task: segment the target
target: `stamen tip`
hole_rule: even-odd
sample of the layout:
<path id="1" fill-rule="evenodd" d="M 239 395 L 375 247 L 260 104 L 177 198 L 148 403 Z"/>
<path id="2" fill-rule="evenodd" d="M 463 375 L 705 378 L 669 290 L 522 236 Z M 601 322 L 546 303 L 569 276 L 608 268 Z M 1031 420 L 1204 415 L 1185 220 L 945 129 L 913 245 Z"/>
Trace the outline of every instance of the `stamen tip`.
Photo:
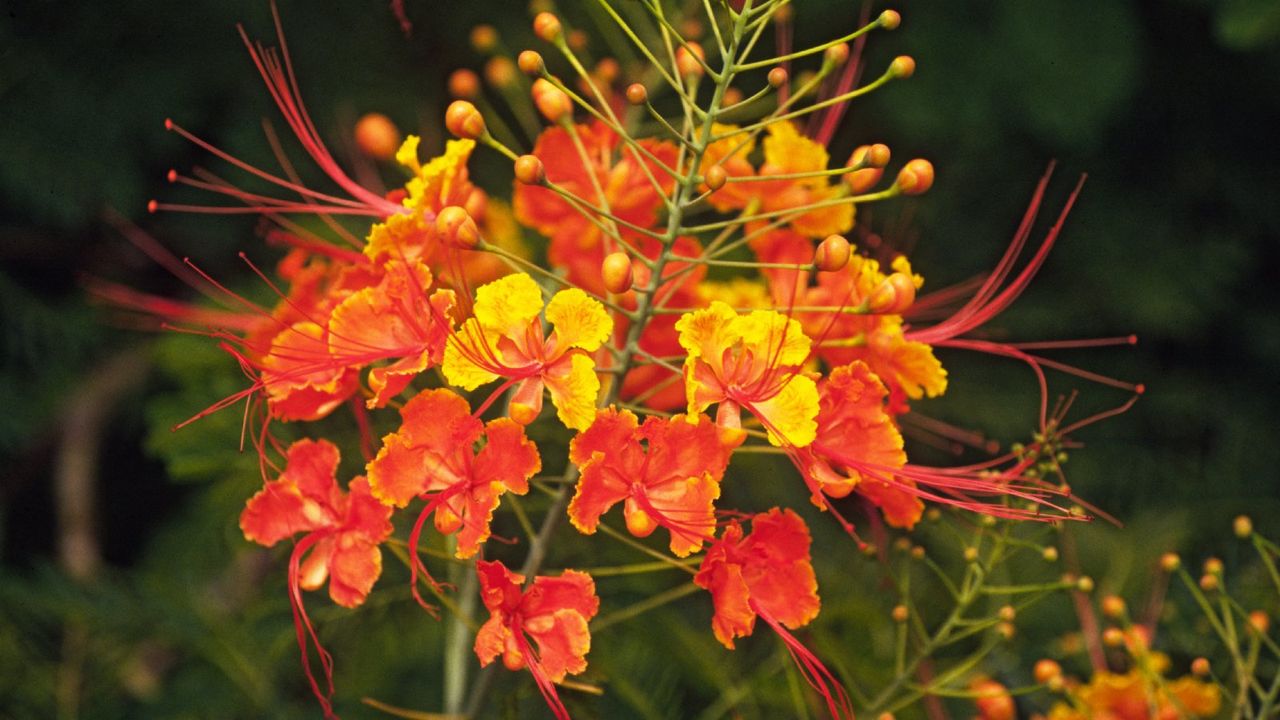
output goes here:
<path id="1" fill-rule="evenodd" d="M 1134 392 L 1139 395 L 1143 395 L 1145 392 L 1145 385 L 1139 382 L 1134 388 Z"/>
<path id="2" fill-rule="evenodd" d="M 166 178 L 168 182 L 173 183 L 177 181 L 178 175 L 176 169 L 171 169 L 166 173 Z"/>
<path id="3" fill-rule="evenodd" d="M 159 207 L 158 202 L 154 198 L 147 203 L 147 212 L 153 214 L 157 212 Z"/>
<path id="4" fill-rule="evenodd" d="M 1132 345 L 1136 345 L 1138 342 L 1138 337 L 1135 333 L 1128 336 L 1128 344 Z"/>
<path id="5" fill-rule="evenodd" d="M 166 118 L 164 121 L 164 127 L 166 131 L 172 131 L 174 128 L 174 124 L 171 118 Z"/>

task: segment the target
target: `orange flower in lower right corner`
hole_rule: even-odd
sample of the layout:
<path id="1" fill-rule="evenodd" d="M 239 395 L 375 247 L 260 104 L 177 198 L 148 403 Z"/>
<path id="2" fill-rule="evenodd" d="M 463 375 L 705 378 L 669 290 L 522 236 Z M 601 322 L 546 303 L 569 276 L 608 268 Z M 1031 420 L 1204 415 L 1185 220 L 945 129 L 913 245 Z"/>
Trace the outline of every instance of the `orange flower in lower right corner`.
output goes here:
<path id="1" fill-rule="evenodd" d="M 752 518 L 752 532 L 747 536 L 738 522 L 731 522 L 707 554 L 693 582 L 711 592 L 715 610 L 712 625 L 716 638 L 729 649 L 734 649 L 734 638 L 752 635 L 756 618 L 763 619 L 782 639 L 806 680 L 824 699 L 833 718 L 854 718 L 850 700 L 838 679 L 787 630 L 805 626 L 818 615 L 820 608 L 816 579 L 810 556 L 811 537 L 804 521 L 794 511 L 775 508 Z"/>
<path id="2" fill-rule="evenodd" d="M 500 655 L 507 669 L 518 670 L 528 666 L 539 689 L 558 720 L 567 720 L 569 716 L 553 685 L 564 680 L 565 675 L 582 673 L 587 667 L 585 656 L 590 648 L 589 621 L 597 614 L 599 602 L 591 575 L 567 569 L 560 577 L 536 577 L 527 590 L 521 590 L 526 577 L 510 571 L 499 561 L 479 561 L 477 565 L 481 599 L 492 614 L 477 633 L 474 648 L 482 666 L 486 666 Z"/>

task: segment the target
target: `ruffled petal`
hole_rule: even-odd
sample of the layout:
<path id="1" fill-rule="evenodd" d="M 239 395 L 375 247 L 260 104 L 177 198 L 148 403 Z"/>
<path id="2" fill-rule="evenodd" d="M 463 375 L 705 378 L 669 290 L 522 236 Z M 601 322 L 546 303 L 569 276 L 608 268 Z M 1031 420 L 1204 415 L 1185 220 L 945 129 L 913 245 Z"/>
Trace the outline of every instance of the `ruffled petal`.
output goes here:
<path id="1" fill-rule="evenodd" d="M 544 379 L 553 403 L 557 409 L 557 415 L 564 425 L 572 429 L 583 430 L 590 426 L 596 415 L 596 405 L 601 383 L 595 371 L 595 363 L 589 355 L 577 352 L 568 357 L 568 364 L 563 360 L 544 373 Z"/>
<path id="2" fill-rule="evenodd" d="M 527 274 L 517 273 L 500 278 L 477 289 L 473 311 L 476 319 L 483 328 L 511 337 L 522 336 L 530 323 L 536 322 L 544 306 L 541 290 L 535 281 Z"/>
<path id="3" fill-rule="evenodd" d="M 537 446 L 527 438 L 523 426 L 507 417 L 490 421 L 485 428 L 486 444 L 476 456 L 473 466 L 473 476 L 480 480 L 501 483 L 506 489 L 521 495 L 528 491 L 528 479 L 541 471 L 541 461 Z"/>
<path id="4" fill-rule="evenodd" d="M 819 400 L 816 383 L 806 375 L 796 374 L 790 378 L 777 394 L 769 399 L 752 403 L 751 410 L 767 425 L 769 442 L 776 446 L 804 447 L 812 443 L 816 437 Z"/>
<path id="5" fill-rule="evenodd" d="M 343 533 L 336 538 L 335 545 L 329 564 L 330 581 L 329 586 L 329 593 L 334 602 L 350 609 L 363 603 L 381 573 L 381 552 L 377 544 L 360 538 L 352 533 Z"/>
<path id="6" fill-rule="evenodd" d="M 579 348 L 593 353 L 609 338 L 613 330 L 613 322 L 602 304 L 578 288 L 570 288 L 557 292 L 546 307 L 546 319 L 554 328 L 553 341 L 558 349 Z"/>

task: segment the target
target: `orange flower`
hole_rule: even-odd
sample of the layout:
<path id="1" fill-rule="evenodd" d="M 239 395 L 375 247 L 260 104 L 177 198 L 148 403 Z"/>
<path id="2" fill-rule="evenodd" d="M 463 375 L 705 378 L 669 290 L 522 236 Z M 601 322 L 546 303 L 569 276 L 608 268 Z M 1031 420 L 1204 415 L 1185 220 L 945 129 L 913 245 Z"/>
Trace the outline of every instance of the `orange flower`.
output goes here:
<path id="1" fill-rule="evenodd" d="M 577 288 L 558 291 L 546 306 L 544 314 L 554 330 L 544 338 L 540 316 L 544 308 L 540 287 L 526 274 L 512 274 L 477 289 L 473 317 L 464 322 L 446 346 L 442 369 L 450 384 L 471 390 L 505 376 L 517 385 L 508 409 L 512 418 L 524 425 L 533 421 L 542 409 L 544 388 L 549 391 L 559 418 L 568 427 L 580 430 L 589 426 L 594 418 L 600 385 L 592 355 L 611 335 L 614 323 L 602 305 Z"/>
<path id="2" fill-rule="evenodd" d="M 701 549 L 703 542 L 712 538 L 715 530 L 714 500 L 720 496 L 719 485 L 729 458 L 718 437 L 715 425 L 699 416 L 690 421 L 679 415 L 667 420 L 649 416 L 641 427 L 631 411 L 609 408 L 599 412 L 594 423 L 571 441 L 570 458 L 582 472 L 568 512 L 573 525 L 584 534 L 594 534 L 600 517 L 618 502 L 625 501 L 624 514 L 629 532 L 644 538 L 661 525 L 671 532 L 670 550 L 681 558 Z"/>
<path id="3" fill-rule="evenodd" d="M 391 509 L 373 499 L 367 482 L 362 476 L 353 480 L 347 494 L 337 486 L 336 471 L 340 458 L 338 448 L 327 441 L 300 440 L 288 447 L 285 471 L 274 481 L 269 482 L 249 500 L 240 518 L 240 527 L 247 540 L 268 546 L 299 533 L 307 533 L 294 547 L 290 557 L 288 583 L 298 641 L 307 678 L 327 717 L 331 716 L 332 664 L 304 609 L 300 589 L 315 590 L 328 579 L 331 599 L 346 607 L 356 607 L 364 601 L 381 572 L 380 543 L 392 533 Z M 306 645 L 309 638 L 319 654 L 327 682 L 327 692 L 322 692 L 312 672 Z"/>
<path id="4" fill-rule="evenodd" d="M 547 179 L 591 206 L 607 210 L 630 225 L 649 228 L 655 223 L 663 194 L 669 193 L 674 182 L 669 173 L 651 159 L 632 149 L 619 147 L 620 138 L 600 121 L 587 125 L 574 125 L 575 132 L 585 154 L 586 162 L 571 134 L 562 127 L 550 127 L 539 136 L 532 153 L 542 161 Z M 597 225 L 582 214 L 591 210 L 580 209 L 552 191 L 542 187 L 516 183 L 514 209 L 518 220 L 551 238 L 547 259 L 553 266 L 566 269 L 569 282 L 598 295 L 605 295 L 600 269 L 604 256 L 617 250 L 616 243 L 605 235 Z M 672 143 L 642 138 L 638 143 L 669 168 L 675 165 L 678 150 Z M 632 246 L 645 244 L 644 235 L 622 225 L 617 229 Z M 611 221 L 598 217 L 606 226 Z"/>
<path id="5" fill-rule="evenodd" d="M 384 437 L 382 449 L 368 466 L 369 486 L 374 497 L 387 504 L 403 508 L 415 495 L 428 501 L 409 541 L 415 546 L 424 518 L 434 512 L 435 527 L 441 534 L 457 534 L 456 557 L 470 558 L 490 535 L 490 521 L 502 493 L 509 491 L 522 495 L 528 490 L 527 480 L 542 469 L 537 446 L 526 438 L 523 427 L 504 417 L 485 424 L 472 415 L 468 401 L 448 389 L 427 390 L 414 397 L 401 409 L 402 423 L 399 430 Z M 483 437 L 485 444 L 478 452 L 474 447 Z"/>
<path id="6" fill-rule="evenodd" d="M 740 409 L 745 408 L 759 419 L 767 429 L 770 442 L 777 446 L 802 447 L 811 443 L 815 437 L 818 400 L 815 381 L 800 372 L 800 365 L 809 357 L 810 341 L 796 321 L 774 311 L 758 310 L 742 317 L 726 303 L 714 300 L 708 308 L 683 315 L 676 326 L 681 344 L 688 354 L 684 367 L 688 415 L 693 418 L 712 404 L 719 404 L 716 420 L 732 436 L 741 429 Z"/>
<path id="7" fill-rule="evenodd" d="M 716 638 L 729 649 L 734 649 L 734 638 L 752 635 L 757 616 L 768 623 L 784 642 L 811 686 L 823 696 L 833 717 L 853 719 L 852 707 L 842 686 L 824 665 L 787 630 L 804 626 L 817 616 L 820 608 L 816 578 L 810 558 L 811 540 L 807 526 L 794 511 L 774 509 L 752 517 L 752 533 L 745 537 L 739 522 L 730 522 L 720 539 L 711 546 L 694 580 L 696 584 L 710 591 L 715 608 L 712 625 Z"/>
<path id="8" fill-rule="evenodd" d="M 1089 683 L 1071 690 L 1076 702 L 1071 705 L 1060 703 L 1054 706 L 1049 713 L 1050 720 L 1084 720 L 1088 718 L 1107 717 L 1119 720 L 1173 720 L 1187 716 L 1210 717 L 1218 713 L 1221 703 L 1221 691 L 1218 685 L 1188 676 L 1157 686 L 1135 669 L 1123 674 L 1101 671 L 1095 673 Z"/>
<path id="9" fill-rule="evenodd" d="M 508 669 L 529 668 L 540 691 L 558 719 L 567 719 L 569 715 L 553 686 L 567 675 L 581 673 L 588 666 L 585 657 L 590 648 L 589 621 L 597 614 L 599 603 L 592 578 L 585 573 L 566 569 L 559 577 L 536 577 L 527 590 L 522 592 L 524 576 L 511 572 L 499 561 L 479 561 L 477 565 L 481 598 L 492 617 L 477 632 L 474 648 L 482 666 L 486 666 L 500 655 Z"/>

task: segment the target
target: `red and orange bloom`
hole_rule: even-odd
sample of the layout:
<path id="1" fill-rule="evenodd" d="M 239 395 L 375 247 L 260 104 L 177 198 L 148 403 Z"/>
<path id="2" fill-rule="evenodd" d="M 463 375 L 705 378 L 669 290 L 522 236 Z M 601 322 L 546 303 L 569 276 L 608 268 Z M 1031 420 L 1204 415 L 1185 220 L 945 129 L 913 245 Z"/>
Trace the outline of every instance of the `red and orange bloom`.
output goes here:
<path id="1" fill-rule="evenodd" d="M 818 396 L 815 381 L 801 372 L 801 366 L 810 355 L 810 341 L 796 321 L 775 311 L 757 310 L 742 316 L 724 302 L 713 301 L 708 308 L 685 314 L 676 325 L 681 345 L 688 354 L 684 367 L 688 415 L 694 418 L 712 404 L 719 404 L 715 421 L 731 435 L 741 429 L 740 410 L 746 408 L 766 427 L 770 443 L 778 446 L 805 447 L 815 439 L 817 426 Z"/>
<path id="2" fill-rule="evenodd" d="M 698 550 L 713 537 L 716 528 L 714 502 L 720 495 L 719 485 L 730 456 L 720 441 L 716 426 L 700 415 L 690 420 L 678 415 L 668 419 L 649 416 L 641 426 L 632 412 L 610 408 L 598 412 L 595 422 L 571 441 L 570 457 L 582 473 L 568 511 L 572 524 L 585 535 L 595 533 L 600 517 L 618 502 L 625 501 L 624 515 L 629 532 L 644 538 L 660 526 L 670 530 L 670 551 L 682 558 Z"/>
<path id="3" fill-rule="evenodd" d="M 372 495 L 389 506 L 404 507 L 416 496 L 428 501 L 411 535 L 410 544 L 415 545 L 425 518 L 433 512 L 435 528 L 444 535 L 457 533 L 457 558 L 472 557 L 490 534 L 490 521 L 504 491 L 523 495 L 528 489 L 528 479 L 541 470 L 541 461 L 536 445 L 525 437 L 524 428 L 506 417 L 485 423 L 473 416 L 466 400 L 449 389 L 426 390 L 413 398 L 401 409 L 402 423 L 399 430 L 384 437 L 381 450 L 367 468 Z M 482 438 L 486 444 L 478 451 L 474 448 Z"/>
<path id="4" fill-rule="evenodd" d="M 1071 704 L 1058 703 L 1049 711 L 1049 720 L 1082 720 L 1104 717 L 1120 720 L 1174 720 L 1187 717 L 1211 717 L 1217 715 L 1221 705 L 1221 689 L 1217 684 L 1186 676 L 1170 681 L 1155 683 L 1135 668 L 1124 674 L 1096 671 L 1088 684 L 1071 688 L 1069 692 L 1075 701 Z"/>
<path id="5" fill-rule="evenodd" d="M 449 383 L 470 390 L 505 376 L 516 387 L 508 409 L 512 419 L 527 425 L 541 413 L 544 387 L 549 392 L 559 418 L 568 428 L 585 430 L 594 420 L 600 383 L 592 356 L 612 334 L 613 322 L 603 305 L 576 287 L 557 292 L 545 306 L 545 317 L 553 329 L 545 338 L 541 322 L 544 306 L 540 287 L 526 274 L 512 274 L 477 289 L 473 318 L 466 320 L 449 341 L 444 354 L 442 369 Z"/>
<path id="6" fill-rule="evenodd" d="M 532 154 L 542 161 L 548 181 L 593 207 L 607 210 L 615 217 L 634 226 L 649 228 L 655 223 L 664 195 L 670 193 L 674 180 L 666 169 L 676 166 L 677 148 L 669 142 L 645 139 L 637 141 L 652 157 L 630 148 L 619 148 L 620 138 L 601 121 L 586 125 L 574 125 L 573 135 L 563 127 L 549 127 L 539 136 Z M 547 259 L 554 267 L 566 269 L 568 281 L 602 297 L 605 293 L 599 267 L 606 254 L 618 250 L 617 243 L 595 223 L 611 224 L 609 219 L 596 217 L 594 222 L 586 215 L 594 215 L 591 210 L 574 204 L 547 188 L 516 183 L 514 209 L 519 221 L 551 238 Z M 644 244 L 643 235 L 621 223 L 618 232 L 633 246 Z"/>
<path id="7" fill-rule="evenodd" d="M 479 561 L 477 565 L 481 598 L 492 615 L 477 633 L 474 648 L 482 666 L 486 666 L 500 655 L 507 669 L 518 670 L 528 666 L 538 687 L 557 718 L 566 720 L 569 716 L 553 685 L 562 681 L 566 675 L 584 672 L 587 665 L 585 657 L 590 649 L 589 622 L 596 614 L 600 605 L 592 578 L 586 573 L 566 569 L 559 577 L 539 576 L 523 591 L 525 576 L 509 571 L 501 562 Z"/>
<path id="8" fill-rule="evenodd" d="M 716 638 L 729 649 L 734 649 L 734 638 L 752 635 L 757 617 L 769 624 L 784 642 L 810 685 L 823 696 L 833 717 L 853 719 L 852 707 L 843 687 L 827 668 L 787 630 L 801 628 L 817 617 L 821 605 L 817 590 L 817 583 L 810 556 L 811 537 L 803 520 L 791 510 L 774 509 L 753 516 L 751 535 L 745 535 L 738 521 L 731 522 L 709 549 L 693 581 L 711 592 L 715 610 L 711 626 Z"/>
<path id="9" fill-rule="evenodd" d="M 290 557 L 288 583 L 298 641 L 308 679 L 327 716 L 331 715 L 330 697 L 333 691 L 331 659 L 320 643 L 303 607 L 301 589 L 314 590 L 329 581 L 329 597 L 344 607 L 356 607 L 364 601 L 381 572 L 381 552 L 378 545 L 392 533 L 391 509 L 375 500 L 364 477 L 358 477 L 350 483 L 349 492 L 343 492 L 337 484 L 336 473 L 340 458 L 337 447 L 325 440 L 301 440 L 288 447 L 285 470 L 250 499 L 240 517 L 240 527 L 246 539 L 269 547 L 298 533 L 307 533 L 295 546 Z M 329 687 L 323 693 L 312 673 L 306 646 L 308 638 L 319 654 Z"/>
<path id="10" fill-rule="evenodd" d="M 862 361 L 856 361 L 833 370 L 819 387 L 820 409 L 817 419 L 818 427 L 815 442 L 800 452 L 801 466 L 819 508 L 828 506 L 821 495 L 842 499 L 854 491 L 880 508 L 887 522 L 894 527 L 912 528 L 923 512 L 923 504 L 917 496 L 913 480 L 895 475 L 907 462 L 902 435 L 884 405 L 889 391 Z"/>
<path id="11" fill-rule="evenodd" d="M 828 169 L 829 156 L 824 145 L 806 137 L 789 121 L 771 122 L 763 143 L 764 162 L 758 170 L 753 169 L 747 159 L 755 146 L 748 133 L 735 134 L 713 143 L 708 147 L 703 160 L 703 168 L 719 165 L 724 168 L 729 178 L 762 177 L 820 172 Z M 758 213 L 769 213 L 804 207 L 838 199 L 846 194 L 844 186 L 823 176 L 818 177 L 729 182 L 709 196 L 710 203 L 722 212 L 756 207 Z M 842 202 L 808 210 L 789 220 L 789 228 L 806 237 L 823 237 L 830 234 L 847 232 L 853 225 L 854 204 Z M 716 125 L 714 131 L 718 136 L 738 128 L 729 125 Z"/>

